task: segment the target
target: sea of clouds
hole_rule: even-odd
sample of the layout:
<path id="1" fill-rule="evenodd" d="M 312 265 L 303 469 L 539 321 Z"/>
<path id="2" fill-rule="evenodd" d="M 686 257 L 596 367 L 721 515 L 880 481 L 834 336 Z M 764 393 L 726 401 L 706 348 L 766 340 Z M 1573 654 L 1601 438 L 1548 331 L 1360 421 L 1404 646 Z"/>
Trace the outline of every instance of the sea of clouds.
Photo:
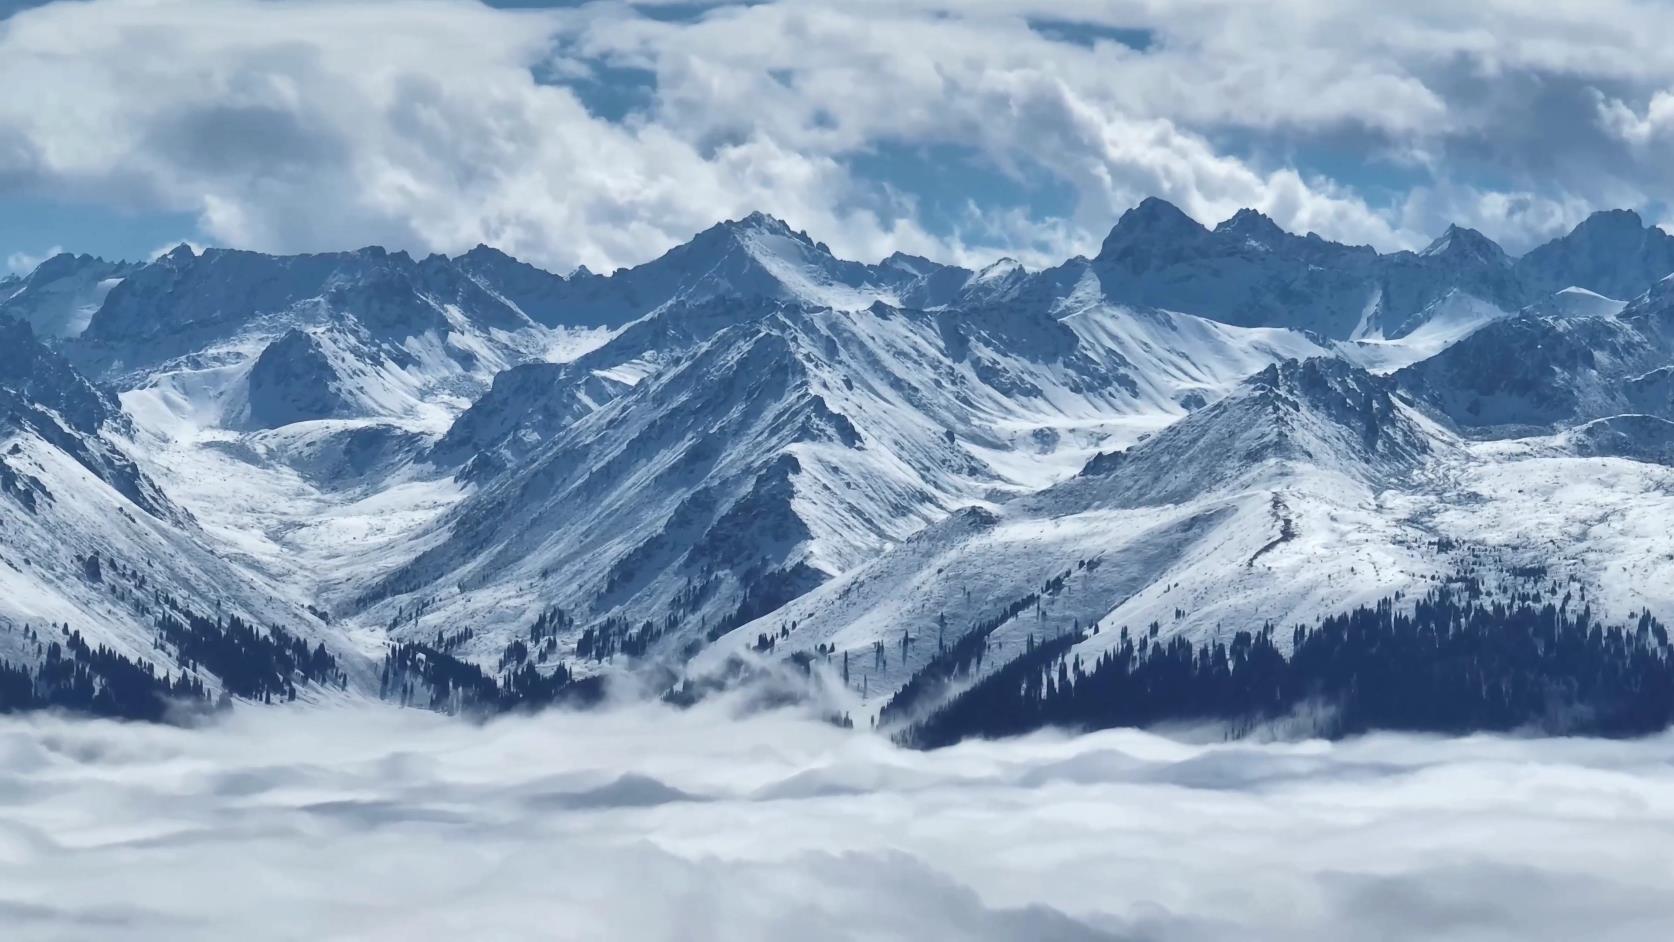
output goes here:
<path id="1" fill-rule="evenodd" d="M 1127 731 L 971 744 L 933 753 L 907 752 L 868 732 L 840 730 L 792 711 L 752 714 L 724 701 L 685 711 L 642 705 L 586 714 L 556 712 L 477 725 L 423 712 L 364 706 L 239 711 L 209 728 L 189 729 L 34 716 L 0 718 L 0 923 L 7 939 L 1028 939 L 1051 940 L 1668 939 L 1674 916 L 1674 736 L 1634 742 L 1381 736 L 1340 743 L 1203 743 Z"/>

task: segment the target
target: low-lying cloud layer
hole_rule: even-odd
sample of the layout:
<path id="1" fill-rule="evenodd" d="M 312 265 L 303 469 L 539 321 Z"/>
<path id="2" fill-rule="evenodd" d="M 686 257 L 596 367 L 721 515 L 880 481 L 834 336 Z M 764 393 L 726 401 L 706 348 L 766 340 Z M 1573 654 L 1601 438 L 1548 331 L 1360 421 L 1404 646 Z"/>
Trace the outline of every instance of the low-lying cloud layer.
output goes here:
<path id="1" fill-rule="evenodd" d="M 1129 731 L 975 744 L 923 755 L 787 713 L 741 717 L 723 704 L 682 712 L 643 706 L 585 715 L 556 713 L 474 726 L 429 714 L 378 707 L 246 711 L 203 731 L 27 717 L 0 720 L 0 920 L 9 939 L 442 938 L 687 939 L 1661 939 L 1674 922 L 1674 738 L 1626 742 L 1380 737 L 1344 743 L 1193 745 Z"/>

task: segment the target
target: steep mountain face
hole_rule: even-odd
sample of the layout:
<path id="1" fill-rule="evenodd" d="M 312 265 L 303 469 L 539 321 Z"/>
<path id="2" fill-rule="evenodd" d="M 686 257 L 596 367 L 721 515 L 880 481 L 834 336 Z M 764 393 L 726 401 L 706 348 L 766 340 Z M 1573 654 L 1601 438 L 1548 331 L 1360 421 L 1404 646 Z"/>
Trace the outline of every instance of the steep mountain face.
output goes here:
<path id="1" fill-rule="evenodd" d="M 1627 326 L 1612 320 L 1521 317 L 1493 323 L 1434 357 L 1398 372 L 1401 382 L 1461 426 L 1513 434 L 1521 430 L 1548 428 L 1617 412 L 1625 405 L 1621 374 L 1646 361 L 1645 339 Z"/>
<path id="2" fill-rule="evenodd" d="M 318 340 L 309 333 L 293 328 L 263 350 L 252 365 L 248 378 L 248 420 L 254 428 L 272 428 L 303 421 L 330 418 L 347 413 L 351 406 L 344 382 Z"/>
<path id="3" fill-rule="evenodd" d="M 1642 413 L 1674 418 L 1674 378 L 1669 370 L 1674 353 L 1674 283 L 1666 279 L 1612 316 L 1527 315 L 1492 323 L 1431 358 L 1399 371 L 1400 382 L 1460 425 L 1490 434 L 1513 435 L 1526 428 L 1547 429 L 1623 413 Z"/>
<path id="4" fill-rule="evenodd" d="M 1337 340 L 1374 335 L 1397 336 L 1417 328 L 1423 310 L 1456 289 L 1511 310 L 1522 305 L 1522 295 L 1509 258 L 1480 233 L 1454 228 L 1421 253 L 1379 254 L 1369 247 L 1343 246 L 1312 235 L 1301 237 L 1286 233 L 1264 215 L 1246 209 L 1210 231 L 1165 201 L 1150 199 L 1124 214 L 1092 262 L 1106 296 L 1118 302 L 1180 310 L 1246 326 L 1283 326 L 1309 330 Z"/>
<path id="5" fill-rule="evenodd" d="M 507 369 L 496 376 L 490 389 L 457 419 L 429 452 L 430 460 L 443 467 L 464 466 L 460 474 L 470 481 L 491 476 L 515 465 L 576 422 L 634 387 L 632 383 L 614 377 L 609 371 L 589 369 L 586 364 L 531 363 Z"/>
<path id="6" fill-rule="evenodd" d="M 1628 209 L 1594 213 L 1565 236 L 1534 249 L 1516 262 L 1517 273 L 1531 295 L 1546 295 L 1574 285 L 1613 299 L 1633 299 L 1674 271 L 1674 237 L 1655 226 L 1647 226 L 1638 214 Z"/>
<path id="7" fill-rule="evenodd" d="M 895 303 L 899 306 L 920 309 L 932 309 L 950 304 L 970 290 L 981 286 L 998 268 L 1022 270 L 1017 263 L 1008 259 L 997 262 L 980 272 L 975 273 L 960 267 L 941 264 L 922 257 L 895 253 L 883 260 L 877 267 L 876 282 L 890 286 L 895 293 Z"/>
<path id="8" fill-rule="evenodd" d="M 1110 633 L 1088 639 L 1088 654 L 1115 640 L 1120 624 L 1141 628 L 1155 618 L 1173 631 L 1210 632 L 1219 621 L 1242 623 L 1252 616 L 1285 619 L 1350 599 L 1396 578 L 1394 571 L 1353 576 L 1357 567 L 1374 567 L 1393 528 L 1379 516 L 1380 493 L 1422 485 L 1428 468 L 1457 457 L 1462 444 L 1399 399 L 1393 382 L 1335 360 L 1312 359 L 1271 365 L 1221 400 L 1121 453 L 1098 457 L 1076 478 L 1004 503 L 961 511 L 736 634 L 733 651 L 765 633 L 794 651 L 834 649 L 834 662 L 847 663 L 848 685 L 869 695 L 862 709 L 872 711 L 943 651 L 975 636 L 993 668 L 1023 653 L 1033 641 L 1099 623 Z M 699 660 L 699 669 L 718 664 L 731 653 L 725 642 Z"/>
<path id="9" fill-rule="evenodd" d="M 491 247 L 480 245 L 453 260 L 455 266 L 477 284 L 504 301 L 530 319 L 549 326 L 586 324 L 585 315 L 575 312 L 569 300 L 571 281 L 528 264 Z M 573 277 L 577 279 L 591 278 L 584 270 Z"/>
<path id="10" fill-rule="evenodd" d="M 719 298 L 794 301 L 846 310 L 864 308 L 876 301 L 923 308 L 946 304 L 971 277 L 971 271 L 897 253 L 875 266 L 836 258 L 827 247 L 773 217 L 756 212 L 740 220 L 719 223 L 651 262 L 603 276 L 581 270 L 565 280 L 533 271 L 492 250 L 480 248 L 462 257 L 461 264 L 535 319 L 545 324 L 618 328 L 652 312 L 673 307 L 699 305 Z"/>
<path id="11" fill-rule="evenodd" d="M 1595 214 L 1568 235 L 1515 260 L 1478 231 L 1452 226 L 1422 251 L 1380 254 L 1369 247 L 1336 244 L 1313 235 L 1295 236 L 1254 210 L 1243 210 L 1210 230 L 1167 202 L 1152 197 L 1124 214 L 1092 260 L 1074 260 L 1059 268 L 1026 275 L 1005 288 L 1006 296 L 1052 303 L 1086 291 L 1084 271 L 1096 277 L 1098 295 L 1112 302 L 1188 312 L 1238 325 L 1292 327 L 1340 341 L 1375 341 L 1408 337 L 1452 309 L 1468 304 L 1505 315 L 1531 305 L 1550 305 L 1553 295 L 1573 287 L 1610 299 L 1636 298 L 1674 269 L 1674 238 L 1627 210 Z"/>
<path id="12" fill-rule="evenodd" d="M 506 593 L 539 589 L 576 611 L 630 619 L 717 624 L 757 597 L 804 591 L 883 542 L 898 539 L 946 512 L 949 503 L 1014 483 L 972 452 L 1006 449 L 1013 432 L 984 426 L 972 407 L 999 404 L 1032 382 L 1042 409 L 1058 410 L 1044 386 L 1079 400 L 1088 415 L 1111 403 L 1096 387 L 1120 388 L 1101 364 L 1075 357 L 1075 335 L 1052 319 L 1036 326 L 1062 336 L 1038 345 L 1046 361 L 1001 360 L 995 333 L 976 324 L 946 324 L 927 314 L 877 307 L 859 314 L 773 305 L 717 333 L 597 411 L 584 415 L 522 463 L 499 462 L 500 472 L 454 516 L 448 541 L 388 581 L 392 588 L 446 581 L 474 588 L 455 604 L 474 609 L 497 603 Z M 464 415 L 449 438 L 486 425 L 487 408 Z M 570 572 L 569 584 L 529 586 L 536 572 Z M 549 391 L 561 405 L 575 393 L 561 383 Z M 437 606 L 434 618 L 458 618 L 459 609 Z M 948 357 L 949 337 L 962 358 Z M 544 407 L 525 409 L 523 423 Z"/>
<path id="13" fill-rule="evenodd" d="M 807 368 L 780 323 L 733 327 L 630 394 L 584 418 L 520 467 L 509 469 L 452 514 L 447 540 L 373 589 L 372 600 L 417 586 L 458 585 L 459 596 L 439 599 L 412 636 L 423 637 L 434 624 L 483 622 L 482 611 L 512 603 L 520 613 L 541 597 L 576 614 L 626 618 L 635 629 L 647 618 L 660 625 L 687 617 L 714 622 L 739 605 L 752 586 L 778 577 L 811 582 L 824 577 L 809 570 L 808 526 L 794 511 L 791 478 L 804 471 L 798 448 L 860 445 L 847 418 L 831 408 L 811 384 Z M 483 643 L 504 645 L 509 638 L 484 638 Z"/>
<path id="14" fill-rule="evenodd" d="M 1376 316 L 1384 327 L 1382 332 L 1390 337 L 1404 337 L 1420 329 L 1436 316 L 1435 309 L 1451 296 L 1465 296 L 1506 311 L 1514 310 L 1529 302 L 1533 297 L 1516 275 L 1512 261 L 1499 246 L 1475 230 L 1452 226 L 1421 253 L 1396 253 L 1378 258 L 1379 304 Z"/>
<path id="15" fill-rule="evenodd" d="M 113 287 L 140 266 L 124 262 L 110 262 L 90 256 L 62 253 L 46 260 L 25 276 L 0 281 L 0 317 L 13 317 L 28 323 L 38 337 L 55 340 L 73 337 L 81 333 Z"/>
<path id="16" fill-rule="evenodd" d="M 1186 418 L 1149 441 L 1128 451 L 1099 455 L 1089 462 L 1082 477 L 1109 479 L 1109 486 L 1099 488 L 1101 502 L 1162 504 L 1184 501 L 1276 461 L 1334 468 L 1366 479 L 1398 477 L 1416 470 L 1430 453 L 1429 434 L 1408 418 L 1392 396 L 1394 384 L 1336 359 L 1319 358 L 1275 364 L 1252 376 L 1236 394 Z"/>
<path id="17" fill-rule="evenodd" d="M 615 655 L 706 669 L 748 648 L 827 657 L 872 712 L 949 644 L 981 643 L 991 670 L 1045 636 L 1100 625 L 1076 651 L 1095 657 L 1122 627 L 1211 638 L 1227 628 L 1318 617 L 1473 568 L 1542 565 L 1554 539 L 1579 547 L 1564 563 L 1602 609 L 1674 603 L 1674 572 L 1653 525 L 1674 511 L 1666 430 L 1674 418 L 1674 282 L 1656 280 L 1663 236 L 1633 219 L 1598 217 L 1545 250 L 1545 261 L 1513 260 L 1477 232 L 1452 227 L 1424 251 L 1388 254 L 1292 235 L 1250 210 L 1209 230 L 1160 200 L 1126 213 L 1097 255 L 1033 273 L 1006 259 L 975 272 L 897 253 L 874 265 L 846 261 L 770 216 L 719 224 L 656 260 L 609 276 L 549 274 L 484 246 L 453 259 L 366 251 L 285 257 L 180 248 L 150 264 L 117 270 L 69 256 L 0 288 L 0 301 L 62 331 L 51 350 L 15 320 L 0 335 L 0 593 L 0 618 L 72 622 L 138 656 L 155 621 L 139 583 L 324 642 L 363 692 L 385 641 L 423 642 L 490 669 L 525 644 L 542 671 L 612 672 Z"/>
<path id="18" fill-rule="evenodd" d="M 67 455 L 102 482 L 151 515 L 178 520 L 181 516 L 155 485 L 108 436 L 132 432 L 128 421 L 113 396 L 91 385 L 60 356 L 37 341 L 28 325 L 18 320 L 0 319 L 0 431 L 33 438 Z"/>
<path id="19" fill-rule="evenodd" d="M 1625 617 L 1642 605 L 1660 609 L 1674 599 L 1656 580 L 1674 569 L 1654 546 L 1670 510 L 1665 419 L 1626 415 L 1593 422 L 1551 439 L 1480 443 L 1456 438 L 1404 398 L 1395 382 L 1332 362 L 1312 361 L 1265 369 L 1239 391 L 1119 455 L 1092 461 L 1083 476 L 996 506 L 965 509 L 722 641 L 695 661 L 694 670 L 714 669 L 767 635 L 780 651 L 810 652 L 850 688 L 858 715 L 875 715 L 900 691 L 885 719 L 908 724 L 1048 639 L 1078 634 L 1067 655 L 1087 663 L 1132 637 L 1226 641 L 1236 631 L 1305 623 L 1390 595 L 1419 591 L 1469 570 L 1490 581 L 1522 567 L 1587 586 L 1589 603 Z"/>
<path id="20" fill-rule="evenodd" d="M 282 257 L 212 248 L 199 255 L 183 245 L 131 274 L 112 290 L 85 330 L 67 349 L 74 360 L 98 376 L 112 376 L 154 368 L 181 357 L 197 357 L 254 333 L 282 334 L 286 328 L 312 323 L 342 323 L 348 319 L 373 342 L 397 344 L 411 338 L 463 328 L 514 332 L 533 326 L 527 318 L 437 255 L 417 262 L 403 252 L 388 253 L 376 246 L 355 252 Z"/>
<path id="21" fill-rule="evenodd" d="M 213 249 L 197 254 L 184 245 L 131 273 L 111 291 L 82 334 L 63 343 L 65 354 L 90 375 L 119 389 L 147 428 L 159 434 L 196 436 L 201 429 L 250 430 L 325 419 L 392 422 L 416 430 L 441 430 L 489 385 L 496 372 L 545 357 L 564 337 L 534 321 L 455 262 L 437 255 L 419 260 L 373 247 L 355 252 L 283 257 Z"/>
<path id="22" fill-rule="evenodd" d="M 1588 422 L 1569 431 L 1562 436 L 1563 444 L 1576 454 L 1585 457 L 1615 457 L 1664 465 L 1674 466 L 1674 421 L 1650 415 L 1628 414 L 1612 416 Z"/>
<path id="23" fill-rule="evenodd" d="M 130 451 L 134 428 L 113 396 L 89 383 L 63 358 L 37 341 L 22 321 L 0 321 L 0 630 L 0 658 L 19 665 L 39 662 L 47 644 L 65 645 L 73 629 L 87 645 L 175 674 L 190 673 L 214 692 L 223 688 L 224 675 L 249 667 L 199 650 L 194 659 L 206 662 L 189 671 L 182 647 L 158 646 L 159 621 L 165 617 L 186 618 L 186 613 L 242 617 L 284 627 L 315 645 L 331 634 L 322 623 L 216 552 L 195 519 L 162 490 Z"/>
<path id="24" fill-rule="evenodd" d="M 665 338 L 694 324 L 733 321 L 597 409 L 575 415 L 576 377 L 609 375 L 609 364 L 640 356 L 643 348 L 631 332 L 565 367 L 518 371 L 456 423 L 443 445 L 503 436 L 462 466 L 461 476 L 483 487 L 449 516 L 444 540 L 366 594 L 367 616 L 381 620 L 427 602 L 405 633 L 428 638 L 442 625 L 492 623 L 489 612 L 518 612 L 532 620 L 541 599 L 593 624 L 655 625 L 663 650 L 678 651 L 806 591 L 942 517 L 958 504 L 1028 491 L 1072 474 L 1098 447 L 1132 441 L 1225 392 L 1243 376 L 1289 352 L 1320 351 L 1304 338 L 1284 331 L 1246 331 L 1187 316 L 1101 307 L 1065 319 L 1025 306 L 925 312 L 878 305 L 861 312 L 741 302 L 665 312 L 635 326 Z M 486 652 L 509 638 L 486 632 L 474 641 Z M 547 445 L 530 429 L 562 425 Z M 458 586 L 432 600 L 424 586 Z"/>
<path id="25" fill-rule="evenodd" d="M 554 438 L 572 423 L 633 388 L 640 381 L 727 328 L 760 319 L 778 310 L 785 303 L 757 297 L 726 297 L 665 307 L 622 328 L 605 344 L 566 363 L 531 363 L 497 375 L 494 386 L 455 421 L 430 454 L 439 465 L 450 467 L 470 462 L 469 477 L 518 462 L 534 448 Z"/>

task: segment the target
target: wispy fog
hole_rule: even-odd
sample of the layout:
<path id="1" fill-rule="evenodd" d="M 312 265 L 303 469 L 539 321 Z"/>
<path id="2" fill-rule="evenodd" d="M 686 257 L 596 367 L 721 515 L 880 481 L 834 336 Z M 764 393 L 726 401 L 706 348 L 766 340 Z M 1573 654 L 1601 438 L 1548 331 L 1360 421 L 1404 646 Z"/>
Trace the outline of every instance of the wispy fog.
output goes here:
<path id="1" fill-rule="evenodd" d="M 681 713 L 645 706 L 587 715 L 552 714 L 473 726 L 426 713 L 383 708 L 240 711 L 222 726 L 196 730 L 37 718 L 0 720 L 0 922 L 6 938 L 273 939 L 1267 939 L 1668 939 L 1674 921 L 1674 738 L 1629 742 L 1381 737 L 1338 744 L 1192 745 L 1132 732 L 975 744 L 923 755 L 789 714 L 742 717 L 721 703 Z"/>

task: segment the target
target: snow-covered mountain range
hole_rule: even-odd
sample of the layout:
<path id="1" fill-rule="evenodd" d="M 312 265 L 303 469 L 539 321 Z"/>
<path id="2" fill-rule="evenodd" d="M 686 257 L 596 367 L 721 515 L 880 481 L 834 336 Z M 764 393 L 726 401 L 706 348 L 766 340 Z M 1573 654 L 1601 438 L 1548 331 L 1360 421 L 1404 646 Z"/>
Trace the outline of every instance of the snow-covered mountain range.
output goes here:
<path id="1" fill-rule="evenodd" d="M 539 677 L 653 676 L 658 687 L 757 657 L 813 659 L 866 717 L 958 639 L 984 632 L 995 670 L 1038 638 L 1097 625 L 1075 651 L 1096 658 L 1128 627 L 1204 639 L 1265 622 L 1289 625 L 1436 583 L 1461 570 L 1547 571 L 1617 617 L 1674 603 L 1666 532 L 1674 501 L 1674 238 L 1629 212 L 1597 213 L 1564 237 L 1515 259 L 1477 231 L 1452 227 L 1422 252 L 1383 253 L 1289 232 L 1249 209 L 1210 229 L 1155 198 L 1122 215 L 1096 256 L 1033 272 L 1007 260 L 976 272 L 898 253 L 875 264 L 839 259 L 813 238 L 761 213 L 716 225 L 652 262 L 606 275 L 552 275 L 484 245 L 451 259 L 379 249 L 288 257 L 182 246 L 143 265 L 61 254 L 0 288 L 0 659 L 39 664 L 54 629 L 241 696 L 237 662 L 203 656 L 159 625 L 194 616 L 211 632 L 244 621 L 331 657 L 329 680 L 299 674 L 301 698 L 390 695 L 397 646 L 422 646 L 418 683 L 434 687 L 439 664 L 501 678 L 532 664 Z"/>

